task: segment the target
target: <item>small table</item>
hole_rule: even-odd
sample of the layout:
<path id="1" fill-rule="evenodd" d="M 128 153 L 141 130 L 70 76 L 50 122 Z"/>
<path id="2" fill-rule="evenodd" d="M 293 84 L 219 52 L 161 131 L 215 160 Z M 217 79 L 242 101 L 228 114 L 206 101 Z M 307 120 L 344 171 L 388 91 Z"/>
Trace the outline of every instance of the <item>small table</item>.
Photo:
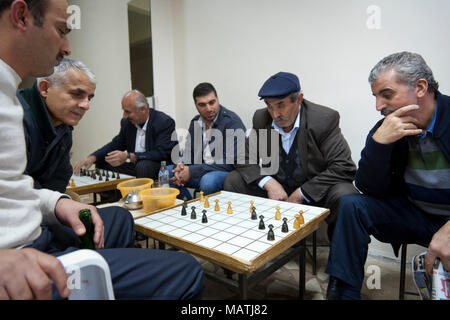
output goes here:
<path id="1" fill-rule="evenodd" d="M 242 299 L 247 299 L 249 288 L 281 267 L 293 258 L 298 256 L 300 265 L 299 298 L 303 298 L 305 287 L 305 238 L 318 229 L 320 224 L 329 213 L 329 209 L 277 201 L 268 199 L 222 191 L 208 197 L 209 208 L 205 209 L 204 204 L 197 199 L 189 201 L 186 216 L 181 215 L 182 204 L 147 214 L 142 209 L 131 211 L 135 219 L 135 230 L 147 236 L 197 256 L 238 274 L 238 281 L 223 277 L 205 271 L 206 276 L 238 289 Z M 258 217 L 264 215 L 265 230 L 259 230 L 260 217 L 256 220 L 250 220 L 250 200 L 258 211 Z M 280 208 L 281 216 L 286 219 L 289 229 L 288 233 L 281 233 L 281 226 L 284 221 L 275 219 L 276 206 Z M 300 229 L 292 229 L 296 214 L 302 209 L 305 222 Z M 267 240 L 268 227 L 270 223 L 273 227 L 275 237 L 274 241 Z M 202 223 L 202 210 L 207 210 L 208 223 Z M 197 219 L 190 219 L 193 205 L 196 207 Z M 233 213 L 227 214 L 228 202 L 230 201 Z M 215 199 L 220 205 L 219 211 L 215 211 Z"/>
<path id="2" fill-rule="evenodd" d="M 112 178 L 111 177 L 109 181 L 105 181 L 105 178 L 101 181 L 92 178 L 88 176 L 81 176 L 73 175 L 70 180 L 69 184 L 66 189 L 66 191 L 74 192 L 79 195 L 94 193 L 94 205 L 99 203 L 96 198 L 97 198 L 97 193 L 107 191 L 116 190 L 118 184 L 125 181 L 135 178 L 135 177 L 123 174 L 120 174 L 120 179 Z M 71 186 L 72 181 L 74 182 L 75 186 Z"/>

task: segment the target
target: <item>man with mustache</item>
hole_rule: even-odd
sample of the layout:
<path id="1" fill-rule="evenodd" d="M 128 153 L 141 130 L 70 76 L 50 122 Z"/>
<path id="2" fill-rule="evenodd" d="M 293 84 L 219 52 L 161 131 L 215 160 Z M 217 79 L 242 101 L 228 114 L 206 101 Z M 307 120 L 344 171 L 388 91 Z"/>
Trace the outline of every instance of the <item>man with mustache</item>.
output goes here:
<path id="1" fill-rule="evenodd" d="M 201 83 L 193 89 L 193 96 L 196 108 L 199 114 L 192 119 L 190 124 L 189 131 L 190 136 L 186 143 L 184 151 L 184 159 L 190 162 L 190 164 L 178 163 L 176 167 L 168 166 L 171 179 L 171 186 L 179 188 L 181 197 L 187 198 L 188 200 L 192 198 L 186 187 L 194 188 L 203 191 L 205 195 L 217 192 L 223 189 L 223 182 L 228 173 L 234 169 L 236 164 L 239 140 L 234 135 L 244 137 L 246 128 L 238 115 L 232 111 L 220 105 L 216 90 L 211 83 Z"/>
<path id="2" fill-rule="evenodd" d="M 376 108 L 384 116 L 369 133 L 361 157 L 355 179 L 355 185 L 364 194 L 346 196 L 341 201 L 335 235 L 332 242 L 326 271 L 330 276 L 327 294 L 327 299 L 360 299 L 360 292 L 364 276 L 364 265 L 367 257 L 368 245 L 372 236 L 383 242 L 392 244 L 396 255 L 402 243 L 430 244 L 425 260 L 426 269 L 429 273 L 436 258 L 441 258 L 445 269 L 450 270 L 450 129 L 450 98 L 440 93 L 432 72 L 424 60 L 418 53 L 400 52 L 388 56 L 377 63 L 370 73 L 369 80 L 376 103 Z"/>
<path id="3" fill-rule="evenodd" d="M 260 139 L 264 139 L 262 133 L 267 132 L 267 141 L 253 141 L 252 145 L 258 143 L 259 147 L 265 143 L 267 150 L 258 149 L 257 155 L 253 155 L 251 146 L 247 145 L 245 157 L 248 163 L 238 165 L 237 170 L 232 172 L 227 176 L 224 186 L 225 190 L 265 197 L 276 200 L 315 205 L 331 208 L 331 213 L 327 218 L 328 226 L 328 236 L 331 240 L 339 200 L 343 195 L 357 192 L 352 183 L 356 169 L 355 165 L 351 158 L 351 151 L 339 127 L 339 113 L 329 108 L 318 105 L 303 98 L 299 80 L 297 76 L 291 73 L 279 72 L 268 79 L 263 85 L 258 94 L 268 107 L 256 111 L 253 117 L 253 128 Z M 266 175 L 257 163 L 252 163 L 250 159 L 259 159 L 266 154 L 271 154 L 271 163 L 279 163 L 279 168 L 275 168 L 275 175 Z M 271 133 L 275 133 L 275 143 L 281 141 L 275 145 L 271 142 Z"/>
<path id="4" fill-rule="evenodd" d="M 0 0 L 0 7 L 0 170 L 0 299 L 50 299 L 54 297 L 66 298 L 70 293 L 67 283 L 67 275 L 57 256 L 77 250 L 79 247 L 67 246 L 57 231 L 66 228 L 78 236 L 84 235 L 86 230 L 79 218 L 79 210 L 90 208 L 94 227 L 94 242 L 98 253 L 104 257 L 110 268 L 116 298 L 143 298 L 170 299 L 199 298 L 203 289 L 203 275 L 201 267 L 193 258 L 185 254 L 176 255 L 132 248 L 108 248 L 108 239 L 123 243 L 127 240 L 110 237 L 95 207 L 77 202 L 59 192 L 46 189 L 33 189 L 33 179 L 24 173 L 27 161 L 23 122 L 24 111 L 16 96 L 18 86 L 23 79 L 29 76 L 40 77 L 51 75 L 63 56 L 69 55 L 71 50 L 66 34 L 70 31 L 67 25 L 67 2 L 63 0 Z M 118 208 L 127 213 L 129 223 L 124 227 L 126 236 L 132 240 L 133 219 L 126 210 Z M 161 274 L 166 273 L 167 279 Z"/>

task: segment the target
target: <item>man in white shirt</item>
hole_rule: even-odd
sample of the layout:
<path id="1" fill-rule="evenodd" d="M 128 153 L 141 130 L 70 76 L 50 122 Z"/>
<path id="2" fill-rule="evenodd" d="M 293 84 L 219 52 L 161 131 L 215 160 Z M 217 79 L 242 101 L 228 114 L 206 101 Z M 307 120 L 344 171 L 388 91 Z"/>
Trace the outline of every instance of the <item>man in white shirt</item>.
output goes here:
<path id="1" fill-rule="evenodd" d="M 122 100 L 123 117 L 121 121 L 119 134 L 113 138 L 110 142 L 91 154 L 85 159 L 78 162 L 74 165 L 74 172 L 76 173 L 82 168 L 89 168 L 95 163 L 97 168 L 106 169 L 138 177 L 144 177 L 156 179 L 161 165 L 161 161 L 170 162 L 171 149 L 177 144 L 171 138 L 172 134 L 175 130 L 175 121 L 169 116 L 163 112 L 150 108 L 146 98 L 144 94 L 137 90 L 131 90 L 125 94 Z"/>
<path id="2" fill-rule="evenodd" d="M 85 233 L 85 228 L 78 216 L 81 209 L 91 208 L 92 220 L 95 226 L 94 241 L 96 249 L 102 249 L 104 245 L 104 227 L 95 207 L 76 202 L 58 192 L 45 189 L 33 190 L 33 180 L 28 176 L 23 175 L 26 165 L 26 151 L 23 126 L 23 110 L 16 97 L 16 92 L 21 80 L 28 76 L 40 77 L 50 75 L 66 54 L 70 55 L 70 45 L 65 35 L 70 31 L 67 26 L 67 2 L 63 0 L 2 0 L 0 6 L 0 187 L 0 299 L 50 299 L 52 295 L 52 280 L 60 297 L 67 297 L 70 293 L 67 287 L 67 277 L 62 266 L 54 256 L 78 249 L 60 246 L 58 235 L 51 230 L 61 230 L 65 226 L 71 228 L 78 236 Z M 105 259 L 110 267 L 116 297 L 133 298 L 180 299 L 200 298 L 203 288 L 203 272 L 193 258 L 185 254 L 177 254 L 130 249 L 111 249 L 98 251 Z M 150 266 L 156 274 L 144 272 Z"/>

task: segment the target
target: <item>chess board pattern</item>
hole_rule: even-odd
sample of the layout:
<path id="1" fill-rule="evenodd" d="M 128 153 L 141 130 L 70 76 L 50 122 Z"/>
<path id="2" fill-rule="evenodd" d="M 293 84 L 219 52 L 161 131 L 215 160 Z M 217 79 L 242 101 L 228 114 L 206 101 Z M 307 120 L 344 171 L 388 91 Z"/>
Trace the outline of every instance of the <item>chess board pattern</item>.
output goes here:
<path id="1" fill-rule="evenodd" d="M 219 194 L 208 197 L 209 209 L 204 209 L 204 202 L 196 201 L 189 203 L 186 211 L 187 215 L 181 216 L 182 206 L 170 208 L 135 220 L 136 225 L 169 235 L 208 249 L 216 251 L 250 263 L 263 253 L 296 231 L 293 227 L 294 217 L 302 209 L 305 223 L 302 228 L 320 216 L 322 220 L 328 211 L 322 208 L 272 200 L 258 197 L 223 191 Z M 250 201 L 254 202 L 258 219 L 251 221 Z M 270 223 L 274 226 L 275 240 L 271 241 L 267 240 Z M 281 232 L 283 218 L 287 218 L 287 223 L 290 230 L 286 233 Z M 261 231 L 258 227 L 260 222 L 259 215 L 264 215 L 265 229 Z M 207 210 L 208 223 L 202 223 L 202 210 Z M 276 205 L 280 207 L 281 220 L 275 220 Z M 192 221 L 191 216 L 192 207 L 196 208 L 196 219 Z M 220 211 L 214 211 L 215 200 L 219 200 Z M 232 214 L 227 214 L 228 201 L 231 201 Z"/>
<path id="2" fill-rule="evenodd" d="M 108 182 L 107 180 L 106 182 L 106 176 L 101 176 L 102 180 L 99 180 L 99 176 L 98 175 L 96 179 L 91 178 L 90 176 L 86 176 L 72 175 L 71 179 L 69 180 L 69 184 L 68 188 L 69 188 L 73 178 L 73 180 L 75 184 L 75 187 L 78 187 L 97 183 Z M 105 175 L 106 173 L 107 172 L 109 175 L 109 181 L 113 181 L 118 180 L 116 177 L 116 173 L 114 173 L 114 178 L 112 177 L 112 173 L 111 171 L 105 171 Z M 126 178 L 130 178 L 132 177 L 124 174 L 120 174 L 120 179 Z M 100 170 L 101 174 L 104 170 Z"/>

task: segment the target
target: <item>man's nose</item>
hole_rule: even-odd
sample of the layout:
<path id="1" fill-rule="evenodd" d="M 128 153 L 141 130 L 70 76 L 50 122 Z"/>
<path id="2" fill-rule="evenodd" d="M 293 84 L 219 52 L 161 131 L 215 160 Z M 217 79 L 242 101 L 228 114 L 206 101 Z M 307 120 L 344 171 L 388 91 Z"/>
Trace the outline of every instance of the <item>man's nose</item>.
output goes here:
<path id="1" fill-rule="evenodd" d="M 87 111 L 88 109 L 89 111 L 90 106 L 90 102 L 88 98 L 83 99 L 78 105 L 81 108 Z"/>
<path id="2" fill-rule="evenodd" d="M 71 53 L 71 49 L 69 41 L 67 38 L 68 37 L 65 37 L 63 45 L 61 49 L 61 54 L 64 56 L 69 56 Z"/>

